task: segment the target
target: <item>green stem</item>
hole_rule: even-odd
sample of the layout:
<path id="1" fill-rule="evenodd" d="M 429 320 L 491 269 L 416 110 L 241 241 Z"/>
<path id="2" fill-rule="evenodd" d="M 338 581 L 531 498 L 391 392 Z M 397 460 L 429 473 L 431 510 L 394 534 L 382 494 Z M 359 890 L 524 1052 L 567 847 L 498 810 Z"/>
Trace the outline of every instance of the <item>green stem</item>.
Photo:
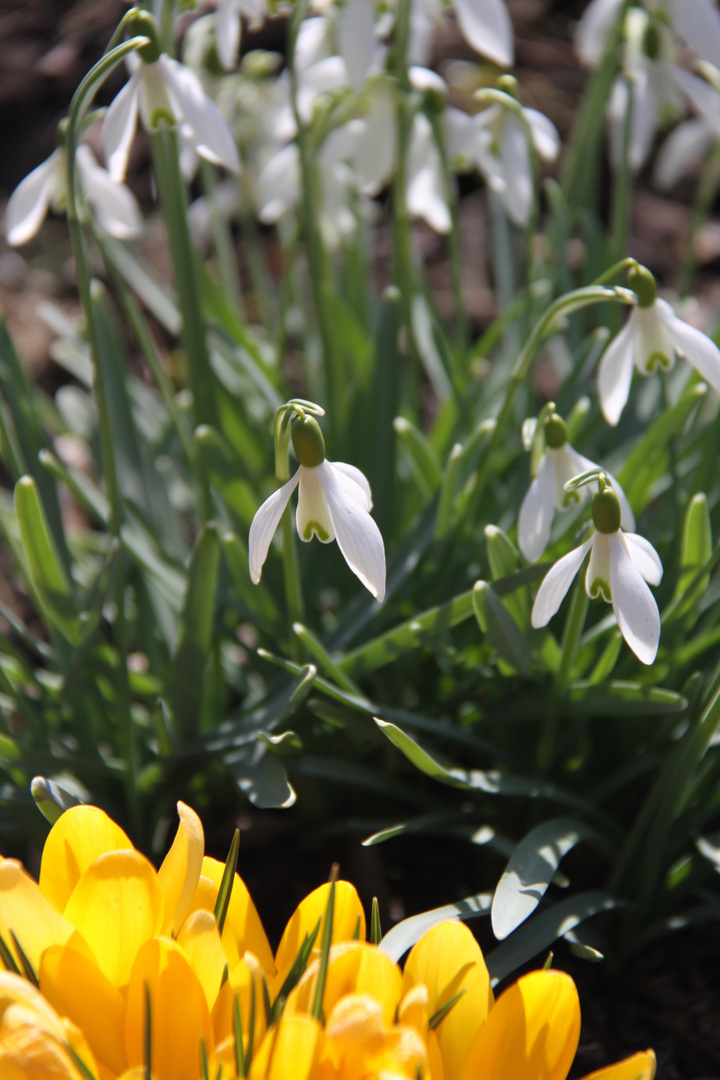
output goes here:
<path id="1" fill-rule="evenodd" d="M 560 707 L 577 651 L 585 620 L 588 606 L 588 599 L 585 589 L 584 574 L 580 571 L 575 582 L 570 607 L 564 628 L 561 649 L 560 662 L 553 681 L 552 694 L 544 720 L 537 752 L 537 764 L 540 775 L 548 775 L 555 757 L 559 720 Z"/>
<path id="2" fill-rule="evenodd" d="M 111 511 L 109 529 L 112 535 L 118 535 L 122 519 L 122 506 L 117 476 L 111 430 L 108 396 L 99 355 L 99 339 L 91 292 L 91 275 L 78 208 L 75 167 L 77 150 L 84 116 L 100 86 L 119 62 L 132 52 L 149 41 L 145 36 L 138 36 L 109 50 L 82 80 L 71 101 L 67 129 L 65 135 L 67 220 L 75 263 L 79 295 L 86 318 L 89 349 L 94 371 L 94 378 L 98 409 L 103 470 Z"/>
<path id="3" fill-rule="evenodd" d="M 314 157 L 311 148 L 308 130 L 298 112 L 298 83 L 295 65 L 295 47 L 300 24 L 308 8 L 307 0 L 303 0 L 295 6 L 291 21 L 289 46 L 291 95 L 297 133 L 296 138 L 300 164 L 302 192 L 301 197 L 301 213 L 308 256 L 313 303 L 321 345 L 330 425 L 336 447 L 340 442 L 340 435 L 344 429 L 345 397 L 345 382 L 340 351 L 336 347 L 327 297 L 331 290 L 329 268 L 321 236 L 316 185 L 317 181 Z"/>
<path id="4" fill-rule="evenodd" d="M 185 186 L 180 170 L 176 132 L 161 120 L 159 128 L 152 135 L 152 146 L 157 178 L 173 263 L 179 310 L 182 318 L 181 337 L 186 360 L 189 385 L 193 395 L 195 424 L 210 424 L 217 427 L 216 407 L 211 369 L 201 302 L 201 293 L 196 264 L 196 254 L 192 245 L 187 222 L 187 200 Z"/>
<path id="5" fill-rule="evenodd" d="M 444 179 L 446 201 L 450 212 L 451 226 L 448 236 L 448 251 L 450 264 L 457 330 L 463 351 L 467 358 L 470 338 L 468 319 L 464 301 L 462 285 L 462 254 L 456 197 L 438 114 L 433 110 L 430 118 L 435 142 L 441 162 Z"/>
<path id="6" fill-rule="evenodd" d="M 220 211 L 216 195 L 217 177 L 214 167 L 204 159 L 200 165 L 202 188 L 210 209 L 210 219 L 213 238 L 213 243 L 218 264 L 221 285 L 228 299 L 232 301 L 242 318 L 244 318 L 242 294 L 233 240 L 227 219 Z"/>
<path id="7" fill-rule="evenodd" d="M 632 181 L 632 171 L 630 165 L 630 148 L 634 102 L 634 88 L 631 80 L 626 77 L 627 99 L 623 128 L 622 155 L 614 179 L 611 215 L 611 232 L 609 244 L 609 256 L 611 261 L 615 262 L 621 258 L 626 248 L 629 224 L 630 200 Z"/>

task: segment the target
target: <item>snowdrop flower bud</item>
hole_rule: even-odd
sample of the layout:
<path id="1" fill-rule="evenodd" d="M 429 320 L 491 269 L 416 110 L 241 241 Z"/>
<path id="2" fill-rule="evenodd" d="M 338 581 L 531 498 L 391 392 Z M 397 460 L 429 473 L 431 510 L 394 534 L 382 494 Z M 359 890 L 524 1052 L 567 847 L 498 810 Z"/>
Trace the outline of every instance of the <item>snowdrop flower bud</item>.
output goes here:
<path id="1" fill-rule="evenodd" d="M 577 452 L 568 442 L 565 422 L 555 411 L 551 403 L 543 424 L 545 451 L 540 459 L 537 474 L 526 494 L 521 505 L 518 521 L 518 543 L 523 556 L 529 561 L 535 561 L 541 557 L 548 544 L 555 512 L 566 510 L 571 504 L 587 497 L 588 488 L 582 487 L 570 493 L 565 488 L 565 484 L 576 476 L 599 468 L 596 464 Z M 622 512 L 622 524 L 625 529 L 634 530 L 635 524 L 631 508 L 622 488 L 610 477 L 616 489 Z"/>
<path id="2" fill-rule="evenodd" d="M 588 541 L 559 560 L 542 580 L 530 617 L 534 628 L 544 627 L 557 611 L 588 553 L 590 557 L 586 573 L 585 588 L 590 599 L 600 596 L 612 605 L 621 632 L 626 642 L 641 662 L 647 665 L 652 664 L 657 653 L 660 634 L 660 615 L 647 583 L 658 586 L 662 578 L 663 568 L 657 552 L 647 540 L 632 532 L 623 532 L 621 525 L 621 502 L 604 474 L 599 475 L 597 490 L 592 499 L 592 515 L 596 531 Z"/>
<path id="3" fill-rule="evenodd" d="M 605 350 L 598 369 L 598 390 L 602 412 L 607 422 L 614 427 L 618 422 L 629 395 L 633 366 L 643 375 L 651 374 L 656 368 L 669 368 L 673 366 L 676 354 L 684 356 L 716 391 L 720 392 L 720 350 L 706 335 L 675 316 L 669 304 L 657 298 L 657 288 L 652 274 L 644 267 L 637 266 L 629 272 L 628 283 L 637 296 L 638 306 L 633 309 L 625 327 Z"/>
<path id="4" fill-rule="evenodd" d="M 292 419 L 291 436 L 293 448 L 300 464 L 294 476 L 268 499 L 258 510 L 251 525 L 249 537 L 249 565 L 251 578 L 255 585 L 259 582 L 272 539 L 295 487 L 299 489 L 296 527 L 301 540 L 308 543 L 315 535 L 324 544 L 336 539 L 348 566 L 378 601 L 384 599 L 386 574 L 384 544 L 379 529 L 370 515 L 372 500 L 369 484 L 360 470 L 348 464 L 328 461 L 325 456 L 325 445 L 321 430 L 313 415 L 299 415 Z"/>

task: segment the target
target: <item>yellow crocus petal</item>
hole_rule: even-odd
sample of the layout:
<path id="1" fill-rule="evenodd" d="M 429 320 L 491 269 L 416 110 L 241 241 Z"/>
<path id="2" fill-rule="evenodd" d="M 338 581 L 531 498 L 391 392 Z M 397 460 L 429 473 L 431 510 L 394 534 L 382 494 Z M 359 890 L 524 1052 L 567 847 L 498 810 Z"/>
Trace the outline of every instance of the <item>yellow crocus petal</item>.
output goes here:
<path id="1" fill-rule="evenodd" d="M 275 966 L 271 949 L 259 916 L 248 890 L 240 877 L 236 872 L 234 880 L 225 926 L 230 927 L 240 958 L 248 950 L 257 957 L 266 973 L 272 976 L 275 972 Z M 202 865 L 202 876 L 209 879 L 215 887 L 215 899 L 222 880 L 225 864 L 209 857 L 204 857 Z"/>
<path id="2" fill-rule="evenodd" d="M 66 1048 L 40 1024 L 34 1010 L 23 1005 L 15 1004 L 6 1009 L 0 1028 L 0 1076 L 5 1080 L 59 1080 L 83 1080 L 81 1071 Z M 85 1062 L 92 1068 L 92 1061 Z"/>
<path id="3" fill-rule="evenodd" d="M 241 1023 L 245 1044 L 248 1040 L 252 1002 L 252 984 L 254 979 L 255 987 L 255 1019 L 253 1043 L 255 1047 L 259 1046 L 266 1029 L 266 1015 L 263 999 L 262 972 L 258 964 L 253 963 L 251 967 L 244 958 L 230 972 L 229 978 L 222 986 L 212 1013 L 212 1017 L 216 1046 L 230 1037 L 234 1037 L 234 1000 L 237 995 Z"/>
<path id="4" fill-rule="evenodd" d="M 182 802 L 177 802 L 177 809 L 180 821 L 174 841 L 158 872 L 158 880 L 164 900 L 165 915 L 163 925 L 163 933 L 177 934 L 188 913 L 199 880 L 204 853 L 204 834 L 201 821 L 196 813 Z"/>
<path id="5" fill-rule="evenodd" d="M 250 1071 L 250 1080 L 314 1080 L 323 1042 L 323 1032 L 318 1022 L 309 1016 L 301 1015 L 289 1017 L 283 1015 L 277 1025 L 270 1030 L 254 1055 Z"/>
<path id="6" fill-rule="evenodd" d="M 214 1041 L 209 1012 L 202 988 L 182 950 L 171 940 L 157 938 L 143 945 L 135 959 L 128 988 L 125 1033 L 126 1054 L 129 1065 L 140 1065 L 144 1063 L 146 1020 L 146 987 L 150 1002 L 152 1049 L 152 1071 L 157 1080 L 199 1080 L 201 1045 L 203 1039 L 209 1057 L 214 1052 Z"/>
<path id="7" fill-rule="evenodd" d="M 567 974 L 558 971 L 532 971 L 503 993 L 478 1031 L 466 1057 L 460 1076 L 462 1080 L 508 1080 L 565 1080 L 577 1047 L 580 1029 L 580 1007 L 574 982 Z"/>
<path id="8" fill-rule="evenodd" d="M 190 916 L 184 924 L 177 939 L 202 987 L 209 1010 L 212 1011 L 222 983 L 223 973 L 227 962 L 214 916 L 206 911 L 197 911 Z"/>
<path id="9" fill-rule="evenodd" d="M 44 846 L 39 881 L 41 891 L 54 907 L 62 913 L 79 879 L 98 856 L 104 853 L 124 849 L 133 849 L 133 845 L 122 829 L 118 826 L 100 809 L 92 806 L 76 806 L 65 811 L 51 829 Z"/>
<path id="10" fill-rule="evenodd" d="M 367 1077 L 410 1078 L 427 1075 L 427 1060 L 424 1041 L 412 1027 L 387 1026 L 379 1003 L 368 995 L 348 995 L 338 1002 L 329 1017 L 325 1028 L 326 1044 L 321 1071 L 346 1080 L 363 1080 Z"/>
<path id="11" fill-rule="evenodd" d="M 36 1014 L 38 1024 L 53 1035 L 57 1040 L 63 1041 L 65 1033 L 61 1021 L 39 990 L 21 976 L 4 971 L 0 973 L 0 1024 L 8 1009 L 18 1004 L 28 1007 Z"/>
<path id="12" fill-rule="evenodd" d="M 404 970 L 403 983 L 406 992 L 416 985 L 423 984 L 428 988 L 428 1016 L 431 1017 L 461 990 L 466 990 L 438 1026 L 436 1033 L 443 1061 L 446 1080 L 457 1080 L 468 1050 L 477 1031 L 485 1021 L 494 1001 L 487 968 L 480 948 L 468 927 L 460 921 L 437 923 L 410 951 Z"/>
<path id="13" fill-rule="evenodd" d="M 364 942 L 346 942 L 331 947 L 323 998 L 323 1010 L 327 1016 L 340 999 L 348 994 L 366 995 L 374 999 L 382 1010 L 384 1023 L 391 1024 L 400 1001 L 402 989 L 402 976 L 399 969 L 384 951 Z M 317 957 L 311 964 L 296 987 L 287 998 L 286 1009 L 289 1013 L 306 1013 L 311 1011 L 314 999 L 320 962 Z M 280 988 L 274 985 L 271 994 Z"/>
<path id="14" fill-rule="evenodd" d="M 656 1058 L 652 1049 L 645 1052 L 640 1052 L 615 1064 L 587 1075 L 583 1080 L 654 1080 L 656 1068 Z"/>
<path id="15" fill-rule="evenodd" d="M 53 1008 L 61 1015 L 69 1018 L 81 1029 L 95 1058 L 115 1074 L 122 1071 L 126 1064 L 124 1038 L 125 1001 L 118 989 L 106 978 L 95 964 L 69 946 L 54 946 L 44 953 L 40 964 L 39 977 L 41 992 Z"/>
<path id="16" fill-rule="evenodd" d="M 313 950 L 319 954 L 322 938 L 324 917 L 331 885 L 327 883 L 315 890 L 302 900 L 291 917 L 282 936 L 275 958 L 275 965 L 278 972 L 287 972 L 292 965 L 306 935 L 311 935 L 320 920 L 321 924 Z M 337 881 L 335 888 L 332 940 L 332 944 L 356 940 L 364 942 L 366 937 L 365 915 L 355 887 L 345 881 Z"/>
<path id="17" fill-rule="evenodd" d="M 159 932 L 163 915 L 163 902 L 154 868 L 139 852 L 122 850 L 100 855 L 85 872 L 78 882 L 66 906 L 65 917 L 75 925 L 92 951 L 103 974 L 117 987 L 122 987 L 128 982 L 135 957 L 140 947 Z"/>
<path id="18" fill-rule="evenodd" d="M 0 933 L 8 946 L 19 960 L 12 936 L 13 931 L 36 974 L 43 951 L 51 945 L 64 944 L 73 932 L 73 925 L 59 914 L 42 893 L 36 883 L 29 878 L 18 861 L 6 859 L 0 862 Z"/>
<path id="19" fill-rule="evenodd" d="M 427 988 L 424 984 L 417 984 L 408 991 L 403 998 L 398 1009 L 398 1024 L 412 1027 L 425 1041 L 428 1058 L 428 1071 L 430 1080 L 444 1080 L 444 1069 L 440 1049 L 435 1031 L 428 1027 L 429 1016 L 428 1012 L 429 996 Z"/>

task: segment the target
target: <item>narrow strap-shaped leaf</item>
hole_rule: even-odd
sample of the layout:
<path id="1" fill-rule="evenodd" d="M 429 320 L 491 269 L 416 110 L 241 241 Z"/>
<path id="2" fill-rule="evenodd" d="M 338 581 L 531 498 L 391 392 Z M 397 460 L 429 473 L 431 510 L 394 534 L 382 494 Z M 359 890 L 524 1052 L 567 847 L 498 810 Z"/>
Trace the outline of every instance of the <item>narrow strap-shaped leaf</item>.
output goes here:
<path id="1" fill-rule="evenodd" d="M 597 831 L 580 819 L 556 818 L 545 821 L 530 831 L 516 847 L 495 890 L 491 914 L 492 927 L 496 938 L 501 941 L 514 931 L 533 912 L 544 895 L 562 859 L 579 841 L 597 836 Z"/>
<path id="2" fill-rule="evenodd" d="M 321 948 L 320 961 L 314 997 L 311 1010 L 311 1014 L 316 1020 L 323 1021 L 323 1000 L 329 962 L 329 956 L 332 938 L 336 884 L 338 870 L 337 865 L 334 865 L 331 872 L 330 886 L 327 903 L 324 915 L 323 934 Z"/>
<path id="3" fill-rule="evenodd" d="M 370 943 L 374 945 L 378 945 L 382 939 L 382 935 L 379 904 L 377 897 L 373 897 L 371 913 Z"/>
<path id="4" fill-rule="evenodd" d="M 492 897 L 490 893 L 481 893 L 450 904 L 409 917 L 396 925 L 381 939 L 380 946 L 396 964 L 405 953 L 417 943 L 430 928 L 440 922 L 452 919 L 465 920 L 490 913 Z"/>
<path id="5" fill-rule="evenodd" d="M 247 1074 L 244 1049 L 243 1037 L 239 1001 L 239 996 L 236 991 L 233 1000 L 233 1027 L 235 1046 L 236 1077 L 245 1077 Z"/>
<path id="6" fill-rule="evenodd" d="M 190 562 L 184 606 L 180 622 L 180 639 L 174 661 L 172 705 L 183 741 L 198 731 L 203 695 L 205 667 L 210 653 L 218 578 L 220 552 L 216 526 L 210 522 L 199 533 Z"/>
<path id="7" fill-rule="evenodd" d="M 240 837 L 240 831 L 236 827 L 230 846 L 217 896 L 214 912 L 219 934 L 222 935 L 231 898 L 238 861 Z"/>
<path id="8" fill-rule="evenodd" d="M 47 525 L 36 482 L 31 476 L 25 476 L 16 484 L 14 498 L 17 521 L 31 581 L 46 606 L 47 612 L 55 627 L 71 642 L 75 642 L 80 634 L 70 580 L 60 559 Z"/>
<path id="9" fill-rule="evenodd" d="M 272 1007 L 273 1023 L 279 1019 L 286 1000 L 291 991 L 295 987 L 306 970 L 312 951 L 313 947 L 318 935 L 322 919 L 318 918 L 316 925 L 311 932 L 306 934 L 287 975 L 277 995 Z"/>
<path id="10" fill-rule="evenodd" d="M 442 1022 L 467 991 L 467 987 L 463 987 L 455 994 L 430 1017 L 428 1021 L 428 1025 L 431 1030 L 435 1030 Z"/>

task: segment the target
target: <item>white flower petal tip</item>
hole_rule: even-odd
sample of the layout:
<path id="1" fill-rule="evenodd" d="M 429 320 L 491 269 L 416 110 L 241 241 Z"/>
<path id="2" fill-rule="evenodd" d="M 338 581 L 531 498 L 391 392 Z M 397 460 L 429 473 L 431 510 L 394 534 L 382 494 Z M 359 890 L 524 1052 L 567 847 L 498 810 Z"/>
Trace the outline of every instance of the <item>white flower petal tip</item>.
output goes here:
<path id="1" fill-rule="evenodd" d="M 657 310 L 658 317 L 667 329 L 674 348 L 690 363 L 694 366 L 702 378 L 710 384 L 715 391 L 720 392 L 720 350 L 707 335 L 675 316 L 668 304 L 659 299 L 654 306 Z"/>
<path id="2" fill-rule="evenodd" d="M 638 548 L 632 544 L 632 553 L 622 532 L 608 535 L 611 578 L 612 602 L 618 625 L 627 644 L 643 664 L 651 665 L 656 658 L 660 637 L 660 617 L 657 605 L 640 569 L 636 565 Z M 649 559 L 648 553 L 643 550 L 643 559 Z"/>
<path id="3" fill-rule="evenodd" d="M 30 240 L 39 230 L 46 216 L 58 186 L 62 181 L 60 174 L 62 167 L 62 159 L 60 151 L 56 150 L 49 158 L 25 177 L 11 195 L 6 208 L 5 223 L 6 238 L 9 245 L 18 247 Z"/>
<path id="4" fill-rule="evenodd" d="M 453 0 L 460 30 L 468 44 L 477 52 L 504 68 L 511 68 L 514 63 L 514 47 L 512 23 L 504 0 Z"/>
<path id="5" fill-rule="evenodd" d="M 562 558 L 552 567 L 542 582 L 534 603 L 531 616 L 532 626 L 537 629 L 545 626 L 558 610 L 593 543 L 594 537 Z"/>
<path id="6" fill-rule="evenodd" d="M 327 544 L 335 538 L 348 566 L 375 598 L 380 602 L 384 599 L 386 587 L 386 572 L 384 543 L 377 525 L 369 513 L 372 503 L 369 484 L 360 470 L 344 463 L 332 463 L 326 460 L 312 468 L 300 466 L 294 477 L 265 501 L 257 512 L 251 525 L 249 537 L 249 573 L 254 584 L 259 583 L 272 539 L 295 487 L 300 486 L 296 525 L 301 540 L 308 542 L 315 536 Z"/>

